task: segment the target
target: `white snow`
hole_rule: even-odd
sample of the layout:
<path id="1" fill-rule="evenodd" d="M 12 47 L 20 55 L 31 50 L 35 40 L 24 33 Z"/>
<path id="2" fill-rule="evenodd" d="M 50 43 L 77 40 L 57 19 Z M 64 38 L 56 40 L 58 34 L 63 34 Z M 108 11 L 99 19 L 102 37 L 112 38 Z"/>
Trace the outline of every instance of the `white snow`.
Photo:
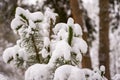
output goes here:
<path id="1" fill-rule="evenodd" d="M 120 65 L 120 59 L 119 57 L 117 61 L 116 59 L 116 64 L 115 64 L 119 69 Z"/>
<path id="2" fill-rule="evenodd" d="M 46 8 L 44 15 L 45 16 L 45 20 L 50 23 L 51 18 L 53 20 L 53 24 L 55 24 L 56 20 L 56 16 L 57 18 L 58 14 L 54 13 L 53 12 L 50 8 Z"/>
<path id="3" fill-rule="evenodd" d="M 120 74 L 116 74 L 116 75 L 112 77 L 112 80 L 120 80 Z"/>
<path id="4" fill-rule="evenodd" d="M 42 8 L 43 4 L 44 6 L 44 1 L 47 1 L 45 0 L 23 0 L 22 3 L 22 4 L 27 5 L 31 5 L 29 6 L 33 5 L 37 5 L 37 8 L 39 6 L 39 8 Z M 40 4 L 41 5 L 38 5 L 36 4 Z M 21 4 L 21 3 L 20 2 L 20 4 Z"/>
<path id="5" fill-rule="evenodd" d="M 80 69 L 74 66 L 68 65 L 64 65 L 59 67 L 58 67 L 55 72 L 54 79 L 52 80 L 107 80 L 107 78 L 103 76 L 102 77 L 98 69 L 94 72 L 94 71 L 87 68 Z"/>
<path id="6" fill-rule="evenodd" d="M 15 46 L 8 48 L 4 50 L 3 55 L 3 59 L 5 63 L 9 63 L 8 62 L 11 58 L 16 59 L 16 54 L 18 54 L 19 47 L 18 46 Z"/>
<path id="7" fill-rule="evenodd" d="M 31 20 L 29 20 L 29 26 L 27 26 L 33 29 L 37 28 L 36 27 L 35 23 Z"/>
<path id="8" fill-rule="evenodd" d="M 23 4 L 34 5 L 35 5 L 38 0 L 24 0 L 23 3 Z"/>
<path id="9" fill-rule="evenodd" d="M 73 31 L 75 36 L 82 36 L 83 35 L 81 26 L 80 25 L 76 23 L 75 25 L 74 23 Z"/>
<path id="10" fill-rule="evenodd" d="M 98 67 L 94 67 L 93 71 L 96 73 L 97 72 L 101 73 L 100 72 Z"/>
<path id="11" fill-rule="evenodd" d="M 53 29 L 53 30 L 56 35 L 59 31 L 59 30 L 64 29 L 66 31 L 68 31 L 68 25 L 65 23 L 58 23 L 58 25 L 57 23 Z"/>
<path id="12" fill-rule="evenodd" d="M 102 78 L 98 72 L 94 73 L 94 74 L 91 79 L 94 80 L 105 80 L 103 79 Z"/>
<path id="13" fill-rule="evenodd" d="M 100 80 L 109 80 L 104 76 L 103 72 L 101 75 L 101 72 L 105 71 L 105 67 L 104 66 L 100 66 L 100 70 L 98 67 L 95 67 L 93 71 L 94 71 L 94 73 L 91 77 L 92 80 L 97 80 L 95 79 Z"/>
<path id="14" fill-rule="evenodd" d="M 82 54 L 81 53 L 77 53 L 76 60 L 80 62 L 82 61 Z"/>
<path id="15" fill-rule="evenodd" d="M 75 51 L 75 53 L 79 51 L 81 51 L 81 53 L 86 53 L 87 52 L 87 48 L 88 48 L 87 44 L 82 38 L 74 37 L 72 43 L 72 49 L 74 53 Z"/>
<path id="16" fill-rule="evenodd" d="M 42 21 L 44 18 L 44 16 L 42 12 L 35 12 L 30 14 L 30 19 L 33 21 Z"/>
<path id="17" fill-rule="evenodd" d="M 46 58 L 49 54 L 50 56 L 50 54 L 47 49 L 50 48 L 50 39 L 48 37 L 44 37 L 43 43 L 43 45 L 44 43 L 43 48 L 40 52 L 41 53 L 43 58 Z"/>
<path id="18" fill-rule="evenodd" d="M 22 59 L 26 61 L 28 58 L 27 54 L 26 53 L 24 48 L 19 48 L 18 53 L 20 58 L 24 58 Z"/>
<path id="19" fill-rule="evenodd" d="M 43 21 L 40 26 L 41 29 L 41 26 L 44 31 L 44 29 L 48 30 L 50 26 L 50 24 L 44 21 Z"/>
<path id="20" fill-rule="evenodd" d="M 48 37 L 44 37 L 44 47 L 48 47 L 50 44 L 50 39 Z"/>
<path id="21" fill-rule="evenodd" d="M 22 58 L 24 61 L 24 68 L 26 66 L 25 63 L 28 58 L 26 52 L 25 54 L 25 49 L 24 48 L 20 48 L 18 45 L 14 45 L 16 46 L 10 47 L 5 49 L 3 53 L 3 56 L 2 56 L 5 63 L 11 62 L 9 63 L 13 62 L 11 63 L 16 64 L 17 57 L 18 58 Z"/>
<path id="22" fill-rule="evenodd" d="M 57 35 L 57 40 L 67 40 L 68 36 L 68 32 L 67 32 L 63 29 L 59 30 L 59 31 Z"/>
<path id="23" fill-rule="evenodd" d="M 91 78 L 91 80 L 108 80 L 106 77 L 102 76 L 97 72 L 96 73 L 95 72 Z"/>
<path id="24" fill-rule="evenodd" d="M 100 66 L 100 71 L 106 72 L 105 71 L 105 66 L 101 65 L 103 66 Z"/>
<path id="25" fill-rule="evenodd" d="M 87 79 L 87 80 L 91 80 L 92 75 L 93 77 L 94 72 L 91 70 L 87 68 L 83 68 L 82 71 L 84 72 L 85 76 Z"/>
<path id="26" fill-rule="evenodd" d="M 59 41 L 58 41 L 56 45 L 55 49 L 52 54 L 50 61 L 50 64 L 52 62 L 53 63 L 59 58 L 63 57 L 65 60 L 70 60 L 71 58 L 71 52 L 70 54 L 71 48 L 67 42 L 63 40 Z"/>
<path id="27" fill-rule="evenodd" d="M 85 76 L 83 71 L 80 69 L 76 67 L 69 65 L 65 65 L 58 67 L 55 72 L 54 77 L 54 79 L 52 80 L 85 80 Z"/>
<path id="28" fill-rule="evenodd" d="M 28 20 L 29 18 L 30 13 L 29 10 L 24 10 L 23 8 L 19 7 L 18 8 L 17 6 L 16 11 L 15 17 L 22 15 L 25 16 Z"/>
<path id="29" fill-rule="evenodd" d="M 40 50 L 40 54 L 41 53 L 43 58 L 45 58 L 50 54 L 48 52 L 44 47 L 41 52 Z"/>
<path id="30" fill-rule="evenodd" d="M 46 64 L 35 64 L 31 66 L 26 70 L 25 75 L 25 80 L 50 80 L 51 72 L 51 68 Z"/>
<path id="31" fill-rule="evenodd" d="M 67 25 L 71 27 L 75 26 L 74 25 L 74 21 L 73 18 L 68 18 Z"/>
<path id="32" fill-rule="evenodd" d="M 0 74 L 0 80 L 8 80 L 8 77 L 4 76 L 5 75 Z"/>
<path id="33" fill-rule="evenodd" d="M 12 30 L 16 32 L 16 29 L 24 24 L 21 20 L 21 19 L 18 15 L 17 17 L 13 19 L 11 23 L 11 28 L 14 29 Z"/>
<path id="34" fill-rule="evenodd" d="M 44 29 L 42 31 L 43 34 L 41 34 L 45 37 L 49 37 L 49 33 L 48 30 Z"/>

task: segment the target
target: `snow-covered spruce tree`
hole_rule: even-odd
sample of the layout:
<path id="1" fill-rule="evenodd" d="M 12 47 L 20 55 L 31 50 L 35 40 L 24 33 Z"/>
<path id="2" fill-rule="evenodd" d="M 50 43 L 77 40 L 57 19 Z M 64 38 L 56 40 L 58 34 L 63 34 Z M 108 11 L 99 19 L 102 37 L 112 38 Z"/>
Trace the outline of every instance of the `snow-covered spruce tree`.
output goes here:
<path id="1" fill-rule="evenodd" d="M 86 43 L 82 38 L 83 33 L 80 25 L 76 23 L 73 22 L 75 21 L 71 18 L 68 19 L 67 23 L 61 23 L 55 24 L 56 18 L 58 16 L 57 14 L 52 12 L 50 9 L 46 9 L 45 13 L 40 12 L 36 12 L 32 13 L 19 7 L 16 10 L 15 18 L 13 19 L 11 23 L 11 27 L 15 33 L 19 35 L 21 37 L 17 41 L 15 46 L 8 48 L 4 51 L 3 58 L 6 63 L 9 63 L 17 66 L 18 67 L 26 68 L 27 69 L 25 73 L 25 80 L 97 80 L 107 80 L 104 76 L 105 68 L 103 67 L 99 69 L 96 70 L 84 69 L 81 68 L 82 54 L 80 53 L 86 53 L 87 51 L 87 47 L 88 47 Z M 98 76 L 100 77 L 95 77 Z"/>
<path id="2" fill-rule="evenodd" d="M 13 19 L 11 23 L 11 27 L 15 33 L 19 35 L 20 37 L 19 41 L 18 39 L 15 46 L 8 48 L 4 51 L 3 58 L 6 63 L 11 63 L 11 62 L 19 67 L 24 65 L 25 66 L 29 66 L 36 63 L 48 63 L 49 57 L 49 56 L 46 57 L 48 58 L 44 58 L 44 56 L 41 52 L 42 48 L 47 48 L 45 44 L 44 43 L 44 37 L 49 37 L 49 30 L 48 30 L 50 26 L 49 23 L 50 25 L 50 19 L 54 21 L 51 22 L 55 23 L 54 20 L 55 20 L 55 16 L 57 16 L 57 14 L 50 12 L 48 8 L 44 14 L 40 12 L 31 13 L 27 10 L 21 9 L 23 8 L 18 7 L 16 10 L 15 18 Z M 49 16 L 50 13 L 53 16 Z M 50 55 L 48 53 L 44 55 Z"/>

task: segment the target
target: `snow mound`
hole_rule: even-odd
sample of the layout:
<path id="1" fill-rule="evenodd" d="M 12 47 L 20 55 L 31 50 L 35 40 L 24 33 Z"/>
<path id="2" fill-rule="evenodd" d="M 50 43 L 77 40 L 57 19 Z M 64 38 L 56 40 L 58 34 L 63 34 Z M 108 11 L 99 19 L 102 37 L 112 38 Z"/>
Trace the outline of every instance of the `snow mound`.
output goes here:
<path id="1" fill-rule="evenodd" d="M 25 75 L 25 80 L 50 80 L 51 72 L 50 74 L 51 71 L 50 70 L 51 68 L 46 64 L 35 64 L 31 66 L 26 70 Z"/>
<path id="2" fill-rule="evenodd" d="M 54 78 L 53 80 L 85 80 L 85 76 L 83 71 L 80 69 L 76 67 L 69 65 L 62 65 L 64 66 L 60 66 L 60 67 L 56 69 L 55 73 Z"/>
<path id="3" fill-rule="evenodd" d="M 8 77 L 4 76 L 5 75 L 0 74 L 0 80 L 8 80 Z"/>

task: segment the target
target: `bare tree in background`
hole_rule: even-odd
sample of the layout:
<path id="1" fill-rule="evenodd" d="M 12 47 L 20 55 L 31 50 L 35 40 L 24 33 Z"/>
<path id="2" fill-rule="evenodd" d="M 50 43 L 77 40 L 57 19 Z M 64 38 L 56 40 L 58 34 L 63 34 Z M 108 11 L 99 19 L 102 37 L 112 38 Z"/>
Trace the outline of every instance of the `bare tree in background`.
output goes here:
<path id="1" fill-rule="evenodd" d="M 84 31 L 84 26 L 86 25 L 84 23 L 85 20 L 88 20 L 88 17 L 86 17 L 86 19 L 84 18 L 84 9 L 83 9 L 82 2 L 81 2 L 80 6 L 81 6 L 81 8 L 79 8 L 79 3 L 78 3 L 78 0 L 70 0 L 71 13 L 72 12 L 72 15 L 76 23 L 80 24 L 83 30 L 83 37 L 87 42 L 89 46 L 89 42 L 87 40 L 88 39 L 88 33 Z M 83 55 L 82 66 L 83 68 L 91 68 L 91 59 L 90 60 L 89 49 L 88 49 L 88 52 L 86 53 L 86 55 Z M 84 20 L 85 19 L 85 20 Z"/>
<path id="2" fill-rule="evenodd" d="M 99 37 L 99 63 L 100 65 L 104 65 L 106 68 L 105 76 L 109 79 L 107 80 L 110 80 L 110 72 L 109 68 L 110 70 L 109 65 L 109 11 L 108 13 L 109 7 L 109 0 L 99 0 L 100 12 L 99 17 L 100 15 L 100 22 Z"/>

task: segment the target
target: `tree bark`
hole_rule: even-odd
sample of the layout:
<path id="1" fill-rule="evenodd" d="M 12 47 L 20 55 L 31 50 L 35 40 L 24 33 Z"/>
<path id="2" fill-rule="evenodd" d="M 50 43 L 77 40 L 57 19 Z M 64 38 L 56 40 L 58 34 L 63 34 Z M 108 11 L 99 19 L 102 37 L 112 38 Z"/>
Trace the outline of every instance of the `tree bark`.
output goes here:
<path id="1" fill-rule="evenodd" d="M 79 5 L 78 0 L 70 0 L 70 4 L 73 20 L 74 18 L 75 22 L 79 24 L 80 25 L 81 25 L 83 31 L 84 31 L 84 23 L 83 20 L 84 22 L 83 17 L 83 10 L 81 6 L 81 10 L 79 7 Z M 86 54 L 87 55 L 83 55 L 82 66 L 84 68 L 91 68 L 91 61 L 89 53 L 89 48 L 88 51 Z M 83 38 L 86 42 L 88 37 L 88 33 L 87 32 L 83 32 L 83 33 Z M 82 6 L 82 4 L 80 5 Z M 87 43 L 88 43 L 89 42 L 87 42 Z"/>
<path id="2" fill-rule="evenodd" d="M 109 5 L 109 0 L 99 0 L 100 12 L 99 17 L 100 15 L 100 22 L 99 37 L 99 63 L 100 65 L 104 65 L 106 67 L 105 76 L 109 79 L 107 80 L 111 80 L 110 77 L 110 72 L 109 68 L 110 70 L 109 65 L 109 11 L 108 13 Z"/>

